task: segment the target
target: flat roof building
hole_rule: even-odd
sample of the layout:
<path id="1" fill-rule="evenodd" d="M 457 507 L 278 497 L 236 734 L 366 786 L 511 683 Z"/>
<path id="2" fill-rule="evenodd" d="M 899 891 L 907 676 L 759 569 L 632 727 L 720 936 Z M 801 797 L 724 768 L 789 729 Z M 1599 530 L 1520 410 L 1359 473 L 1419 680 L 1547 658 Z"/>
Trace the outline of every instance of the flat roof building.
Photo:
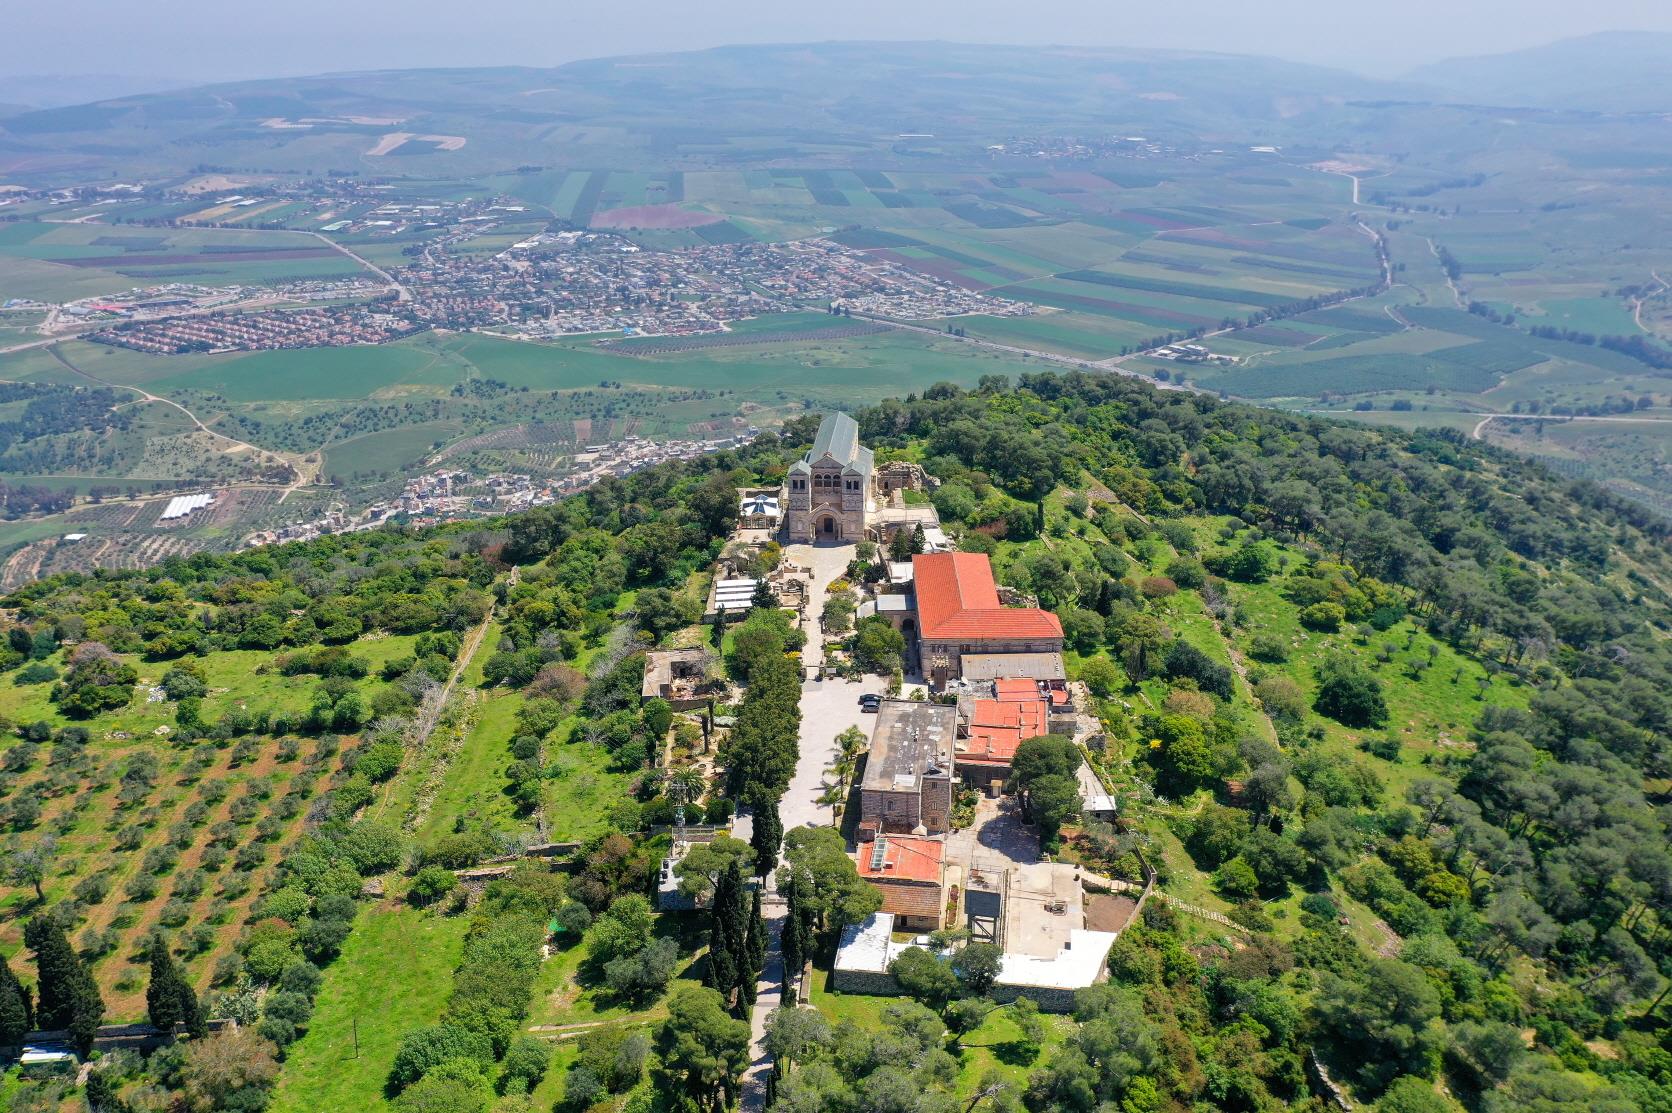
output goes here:
<path id="1" fill-rule="evenodd" d="M 863 841 L 880 832 L 908 834 L 943 834 L 949 830 L 957 714 L 956 707 L 928 702 L 894 699 L 881 701 L 861 784 L 861 818 L 858 837 Z"/>

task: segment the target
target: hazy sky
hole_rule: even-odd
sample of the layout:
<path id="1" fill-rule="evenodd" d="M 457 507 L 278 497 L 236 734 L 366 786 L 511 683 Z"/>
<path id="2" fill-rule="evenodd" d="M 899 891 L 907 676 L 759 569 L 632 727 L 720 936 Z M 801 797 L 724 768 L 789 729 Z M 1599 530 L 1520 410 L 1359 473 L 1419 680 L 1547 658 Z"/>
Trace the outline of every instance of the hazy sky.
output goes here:
<path id="1" fill-rule="evenodd" d="M 1672 4 L 1665 0 L 1401 0 L 1392 6 L 1346 0 L 827 0 L 284 0 L 265 4 L 207 0 L 53 0 L 9 5 L 0 39 L 0 76 L 47 73 L 156 75 L 189 81 L 394 67 L 509 64 L 548 65 L 600 55 L 700 48 L 728 43 L 852 39 L 945 39 L 958 41 L 1175 47 L 1267 54 L 1387 75 L 1440 57 L 1501 51 L 1602 30 L 1672 30 Z"/>

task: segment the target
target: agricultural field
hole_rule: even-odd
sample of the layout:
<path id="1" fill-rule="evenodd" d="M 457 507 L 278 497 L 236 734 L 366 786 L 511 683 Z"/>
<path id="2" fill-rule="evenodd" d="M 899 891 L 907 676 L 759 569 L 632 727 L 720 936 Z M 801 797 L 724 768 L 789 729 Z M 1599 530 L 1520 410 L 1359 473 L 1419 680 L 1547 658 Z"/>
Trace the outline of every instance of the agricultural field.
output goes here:
<path id="1" fill-rule="evenodd" d="M 113 1018 L 126 1021 L 144 1016 L 143 968 L 133 965 L 149 932 L 162 928 L 191 943 L 187 965 L 194 983 L 206 987 L 236 938 L 227 928 L 252 913 L 264 871 L 301 835 L 304 813 L 335 781 L 354 740 L 286 735 L 272 744 L 171 743 L 179 706 L 159 687 L 169 666 L 128 655 L 120 658 L 136 668 L 138 694 L 129 706 L 86 727 L 49 699 L 51 681 L 22 682 L 10 675 L 0 690 L 0 714 L 13 724 L 34 725 L 0 755 L 10 769 L 3 801 L 13 830 L 51 838 L 53 867 L 41 887 L 53 903 L 73 902 L 80 914 L 82 946 L 100 958 L 94 969 Z M 311 691 L 301 684 L 281 682 L 268 652 L 227 651 L 202 660 L 200 714 L 214 720 L 233 712 L 296 719 L 308 710 Z M 410 637 L 386 637 L 354 645 L 350 652 L 373 670 L 413 648 Z M 17 912 L 30 895 L 13 889 L 0 904 L 0 951 L 10 954 L 19 947 Z M 360 697 L 370 701 L 387 683 L 373 678 L 355 685 Z M 66 650 L 41 658 L 42 671 L 62 672 Z"/>
<path id="2" fill-rule="evenodd" d="M 98 223 L 55 223 L 20 221 L 0 226 L 0 274 L 0 300 L 17 296 L 61 300 L 172 282 L 206 285 L 256 285 L 298 279 L 344 277 L 363 272 L 361 264 L 319 239 L 284 232 L 227 229 L 116 227 Z"/>

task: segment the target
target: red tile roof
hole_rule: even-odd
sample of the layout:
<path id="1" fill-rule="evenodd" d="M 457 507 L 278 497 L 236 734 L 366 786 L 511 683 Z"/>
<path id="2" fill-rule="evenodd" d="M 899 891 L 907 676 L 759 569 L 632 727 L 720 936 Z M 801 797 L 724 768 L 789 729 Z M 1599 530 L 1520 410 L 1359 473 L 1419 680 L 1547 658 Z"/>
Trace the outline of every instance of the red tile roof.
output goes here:
<path id="1" fill-rule="evenodd" d="M 956 754 L 956 761 L 962 763 L 1009 765 L 1022 741 L 1048 734 L 1048 703 L 1036 696 L 1033 700 L 1025 702 L 1005 702 L 998 700 L 978 699 L 973 702 L 969 738 L 959 742 L 963 748 Z"/>
<path id="2" fill-rule="evenodd" d="M 914 578 L 920 637 L 932 640 L 957 640 L 969 642 L 1062 638 L 1062 627 L 1055 614 L 1036 608 L 1006 608 L 1000 604 L 990 562 L 985 554 L 956 552 L 914 555 Z"/>
<path id="3" fill-rule="evenodd" d="M 1000 678 L 993 681 L 996 699 L 1001 702 L 1021 702 L 1040 699 L 1040 689 L 1037 681 L 1026 678 Z"/>
<path id="4" fill-rule="evenodd" d="M 860 876 L 869 880 L 888 880 L 892 879 L 940 883 L 943 877 L 944 843 L 939 840 L 915 836 L 879 835 L 873 843 L 860 845 L 857 854 L 857 868 Z M 874 868 L 872 864 L 876 859 L 876 846 L 879 842 L 884 844 L 882 867 Z"/>

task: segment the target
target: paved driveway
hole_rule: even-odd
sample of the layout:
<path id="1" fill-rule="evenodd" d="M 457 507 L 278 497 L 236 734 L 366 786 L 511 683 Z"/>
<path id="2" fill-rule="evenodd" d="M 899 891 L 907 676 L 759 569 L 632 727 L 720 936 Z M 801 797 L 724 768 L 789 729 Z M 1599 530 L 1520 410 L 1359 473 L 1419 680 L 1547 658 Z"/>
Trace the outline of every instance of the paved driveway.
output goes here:
<path id="1" fill-rule="evenodd" d="M 994 879 L 1006 869 L 1040 862 L 1040 846 L 1037 832 L 1022 823 L 1019 806 L 1011 796 L 995 800 L 982 797 L 978 802 L 975 818 L 971 826 L 948 836 L 948 860 L 988 875 Z"/>
<path id="2" fill-rule="evenodd" d="M 800 703 L 801 719 L 800 756 L 794 776 L 780 803 L 780 815 L 786 830 L 800 826 L 828 826 L 834 823 L 833 807 L 818 800 L 835 779 L 830 770 L 840 753 L 835 737 L 849 726 L 856 726 L 869 736 L 877 716 L 860 711 L 859 696 L 865 692 L 881 693 L 887 681 L 880 677 L 868 676 L 860 681 L 833 679 L 804 682 Z"/>
<path id="3" fill-rule="evenodd" d="M 856 546 L 852 544 L 791 544 L 783 549 L 783 559 L 811 570 L 812 578 L 802 629 L 807 634 L 807 643 L 802 653 L 802 663 L 809 668 L 823 664 L 823 636 L 820 623 L 828 584 L 846 574 L 847 565 L 856 557 Z"/>

